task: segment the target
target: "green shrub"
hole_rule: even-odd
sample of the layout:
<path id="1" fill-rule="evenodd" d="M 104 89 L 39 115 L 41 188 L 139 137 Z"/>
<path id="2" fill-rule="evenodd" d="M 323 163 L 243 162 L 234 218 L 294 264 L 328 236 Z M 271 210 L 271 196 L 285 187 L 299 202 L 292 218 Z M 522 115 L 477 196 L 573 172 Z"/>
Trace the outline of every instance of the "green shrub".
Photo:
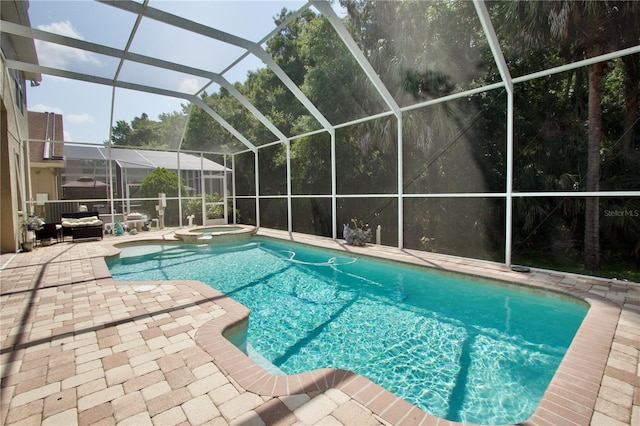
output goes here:
<path id="1" fill-rule="evenodd" d="M 159 193 L 165 193 L 167 198 L 178 197 L 179 180 L 178 175 L 164 168 L 157 168 L 148 175 L 141 184 L 140 191 L 141 198 L 153 198 L 157 200 L 146 200 L 142 202 L 143 211 L 150 217 L 157 217 L 156 206 L 160 203 L 157 199 Z M 179 225 L 179 206 L 177 200 L 167 200 L 167 205 L 165 209 L 164 221 L 166 226 L 175 226 Z M 186 187 L 182 183 L 181 194 L 188 194 Z"/>

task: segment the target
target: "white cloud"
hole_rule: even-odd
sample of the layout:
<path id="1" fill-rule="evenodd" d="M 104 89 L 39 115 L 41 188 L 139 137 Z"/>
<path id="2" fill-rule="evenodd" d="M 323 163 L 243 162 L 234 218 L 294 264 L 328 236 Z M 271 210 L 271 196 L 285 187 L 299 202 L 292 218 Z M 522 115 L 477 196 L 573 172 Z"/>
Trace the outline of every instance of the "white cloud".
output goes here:
<path id="1" fill-rule="evenodd" d="M 37 105 L 29 106 L 29 111 L 38 112 L 49 112 L 57 114 L 63 115 L 63 110 L 59 108 L 55 107 L 48 106 L 43 104 L 35 104 Z"/>
<path id="2" fill-rule="evenodd" d="M 197 79 L 193 78 L 188 78 L 181 81 L 179 87 L 179 91 L 186 93 L 193 94 L 195 94 L 200 88 L 200 86 Z"/>
<path id="3" fill-rule="evenodd" d="M 64 69 L 68 69 L 67 65 L 75 63 L 87 64 L 99 66 L 102 65 L 95 54 L 77 49 L 36 40 L 35 40 L 40 65 Z M 63 21 L 54 23 L 47 25 L 39 25 L 38 29 L 49 32 L 74 38 L 82 40 L 84 39 L 73 27 L 69 21 Z"/>
<path id="4" fill-rule="evenodd" d="M 84 114 L 74 114 L 66 115 L 64 118 L 67 122 L 75 124 L 91 124 L 95 123 L 95 121 L 94 117 L 87 113 L 82 113 Z"/>
<path id="5" fill-rule="evenodd" d="M 39 25 L 38 29 L 56 34 L 83 40 L 84 38 L 73 28 L 72 24 L 68 21 L 64 21 L 60 22 L 55 22 L 51 24 L 47 25 Z"/>
<path id="6" fill-rule="evenodd" d="M 68 131 L 64 130 L 63 133 L 64 142 L 65 141 L 72 141 L 71 135 Z"/>

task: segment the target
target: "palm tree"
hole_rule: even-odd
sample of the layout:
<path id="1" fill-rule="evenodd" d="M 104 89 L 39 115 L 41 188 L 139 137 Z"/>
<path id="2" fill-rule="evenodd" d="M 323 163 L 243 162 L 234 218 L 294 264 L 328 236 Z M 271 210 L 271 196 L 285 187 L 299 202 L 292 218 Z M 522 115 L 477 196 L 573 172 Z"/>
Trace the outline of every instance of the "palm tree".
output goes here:
<path id="1" fill-rule="evenodd" d="M 567 60 L 571 61 L 599 56 L 614 49 L 622 44 L 623 35 L 621 29 L 628 17 L 638 9 L 638 5 L 631 1 L 583 1 L 562 0 L 542 2 L 505 2 L 500 4 L 501 14 L 505 18 L 506 34 L 514 34 L 512 42 L 526 48 L 544 45 L 551 42 L 559 43 L 559 54 Z M 586 183 L 586 192 L 598 192 L 600 181 L 603 79 L 609 70 L 608 62 L 599 62 L 588 66 L 588 137 Z M 585 204 L 584 256 L 585 270 L 594 271 L 600 270 L 600 226 L 599 197 L 586 197 Z"/>
<path id="2" fill-rule="evenodd" d="M 622 58 L 625 71 L 625 79 L 624 94 L 626 109 L 624 133 L 622 141 L 622 151 L 629 154 L 633 148 L 634 132 L 635 124 L 638 119 L 638 108 L 640 104 L 640 54 L 632 54 Z M 640 33 L 640 27 L 635 25 L 638 29 Z M 640 39 L 639 35 L 636 40 Z"/>

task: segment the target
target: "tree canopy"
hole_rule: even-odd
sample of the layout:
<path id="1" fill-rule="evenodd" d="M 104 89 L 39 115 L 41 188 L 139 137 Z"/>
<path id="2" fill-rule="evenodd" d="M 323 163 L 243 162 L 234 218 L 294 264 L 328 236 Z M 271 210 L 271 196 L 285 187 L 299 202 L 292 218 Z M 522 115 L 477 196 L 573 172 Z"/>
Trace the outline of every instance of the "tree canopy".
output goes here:
<path id="1" fill-rule="evenodd" d="M 181 141 L 188 117 L 189 108 L 183 104 L 183 111 L 160 114 L 158 121 L 151 120 L 144 111 L 139 117 L 135 117 L 130 123 L 120 119 L 112 129 L 111 136 L 112 146 L 117 147 L 132 147 L 162 149 L 176 149 Z"/>

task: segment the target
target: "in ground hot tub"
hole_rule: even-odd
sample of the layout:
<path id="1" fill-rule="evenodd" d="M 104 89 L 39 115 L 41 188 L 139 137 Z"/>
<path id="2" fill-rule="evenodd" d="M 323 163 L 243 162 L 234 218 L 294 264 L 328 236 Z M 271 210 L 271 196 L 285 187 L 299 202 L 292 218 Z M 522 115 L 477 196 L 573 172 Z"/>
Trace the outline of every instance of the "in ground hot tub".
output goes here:
<path id="1" fill-rule="evenodd" d="M 251 226 L 237 225 L 218 225 L 214 226 L 203 226 L 175 231 L 175 237 L 189 244 L 208 244 L 227 243 L 248 240 L 255 231 L 255 227 Z"/>

